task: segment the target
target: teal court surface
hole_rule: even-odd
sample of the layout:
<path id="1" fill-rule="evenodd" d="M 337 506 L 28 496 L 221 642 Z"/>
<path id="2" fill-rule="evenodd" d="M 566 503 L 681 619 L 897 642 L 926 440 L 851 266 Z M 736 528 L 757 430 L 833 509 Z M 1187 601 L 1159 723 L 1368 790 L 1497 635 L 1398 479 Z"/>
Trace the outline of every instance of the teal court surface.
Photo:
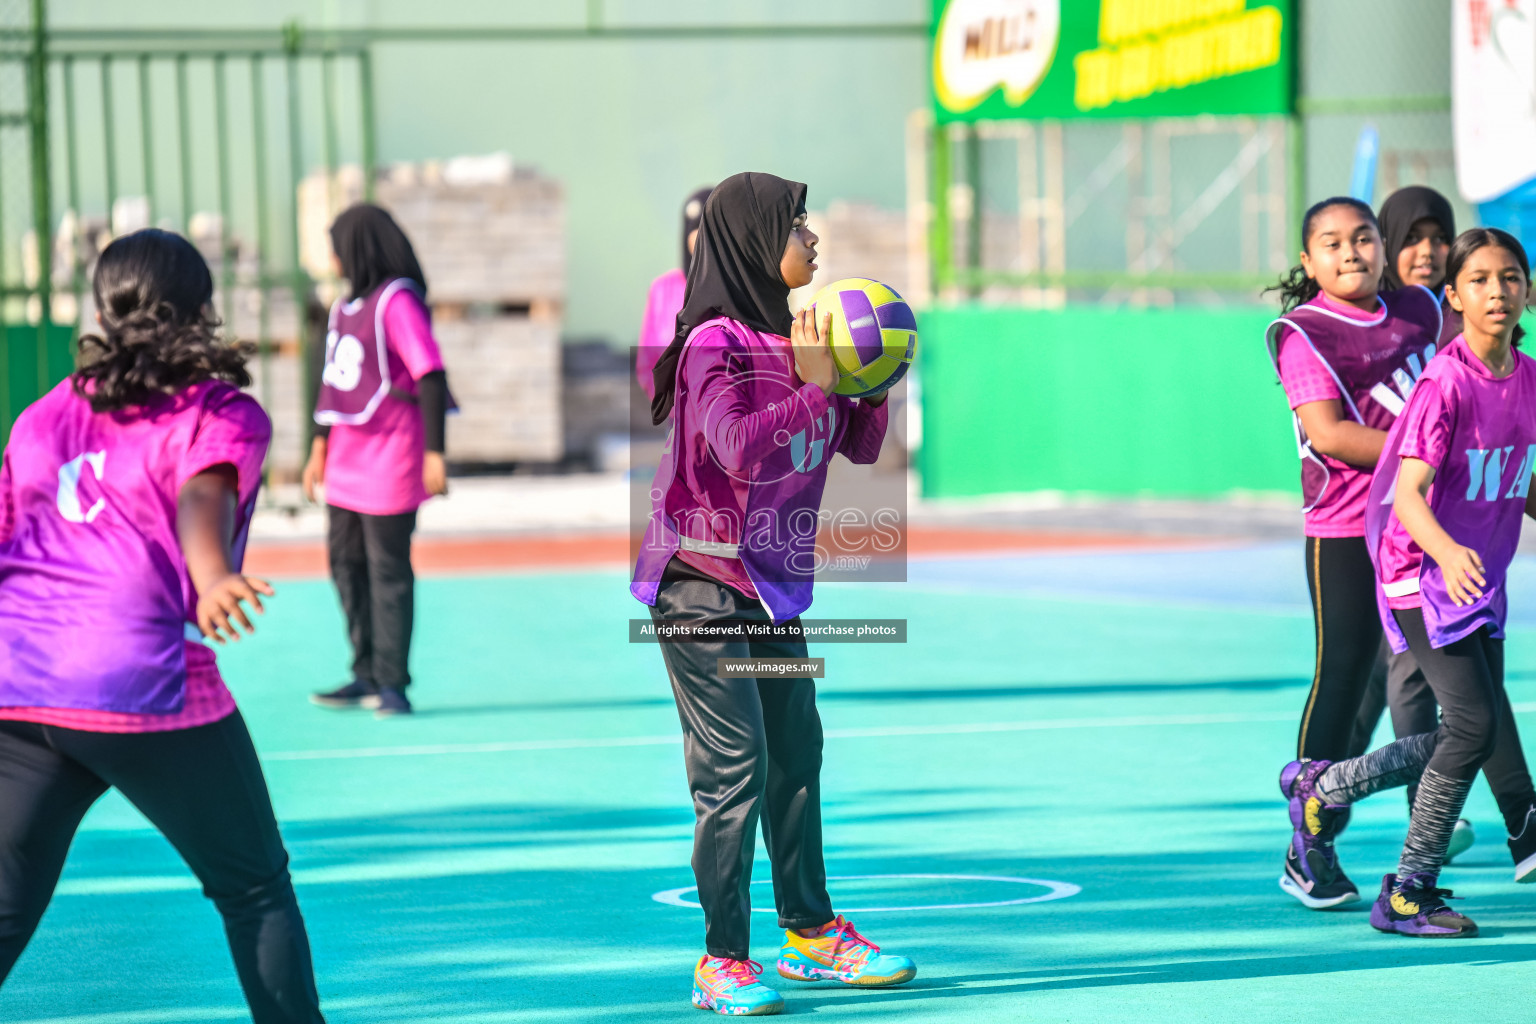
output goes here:
<path id="1" fill-rule="evenodd" d="M 906 584 L 820 587 L 814 616 L 907 618 L 907 645 L 828 645 L 820 702 L 827 733 L 823 788 L 831 893 L 869 938 L 918 959 L 919 978 L 900 990 L 866 991 L 782 981 L 787 1013 L 829 1020 L 1122 1022 L 1397 1021 L 1408 1008 L 1482 1022 L 1531 1020 L 1536 964 L 1536 886 L 1514 886 L 1500 819 L 1483 784 L 1468 804 L 1479 842 L 1443 876 L 1484 930 L 1480 939 L 1437 943 L 1378 935 L 1367 926 L 1368 901 L 1334 913 L 1306 912 L 1276 887 L 1289 825 L 1274 779 L 1290 754 L 1314 659 L 1299 542 L 914 560 Z M 657 649 L 626 643 L 626 620 L 641 615 L 620 569 L 426 577 L 419 584 L 414 718 L 382 721 L 308 706 L 306 693 L 343 680 L 344 638 L 334 595 L 325 580 L 283 581 L 256 638 L 220 656 L 265 762 L 314 946 L 321 993 L 331 1022 L 706 1021 L 687 999 L 703 931 L 688 864 L 692 823 L 675 714 Z M 216 915 L 168 844 L 114 794 L 89 814 L 42 927 L 0 995 L 0 1018 L 13 1024 L 120 1024 L 248 1020 Z M 1340 843 L 1345 866 L 1366 895 L 1392 867 L 1407 821 L 1401 793 L 1365 801 Z M 1536 560 L 1521 559 L 1512 585 L 1509 687 L 1530 742 L 1536 721 Z M 771 912 L 757 914 L 753 953 L 771 972 L 779 937 Z M 767 883 L 752 887 L 759 909 L 773 905 Z M 755 878 L 769 877 L 760 848 Z"/>

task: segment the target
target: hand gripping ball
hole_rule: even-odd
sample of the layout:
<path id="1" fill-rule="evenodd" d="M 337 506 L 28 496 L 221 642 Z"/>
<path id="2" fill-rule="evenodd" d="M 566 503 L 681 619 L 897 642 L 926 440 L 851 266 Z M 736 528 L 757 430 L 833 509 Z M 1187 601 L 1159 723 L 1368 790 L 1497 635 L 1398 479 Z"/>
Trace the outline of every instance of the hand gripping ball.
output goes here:
<path id="1" fill-rule="evenodd" d="M 906 373 L 915 355 L 917 340 L 917 324 L 912 310 L 895 290 L 877 281 L 860 278 L 850 278 L 837 281 L 819 290 L 811 301 L 818 323 L 822 314 L 832 313 L 830 348 L 840 374 L 834 393 L 851 397 L 867 397 L 880 394 L 895 385 Z"/>

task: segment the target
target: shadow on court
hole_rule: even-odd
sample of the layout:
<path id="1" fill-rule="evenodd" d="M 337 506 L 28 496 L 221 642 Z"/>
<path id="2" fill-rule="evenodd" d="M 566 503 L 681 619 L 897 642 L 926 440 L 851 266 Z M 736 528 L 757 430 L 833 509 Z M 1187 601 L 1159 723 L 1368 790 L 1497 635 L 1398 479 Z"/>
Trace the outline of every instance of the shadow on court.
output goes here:
<path id="1" fill-rule="evenodd" d="M 654 902 L 651 893 L 688 885 L 686 807 L 482 805 L 403 815 L 290 822 L 284 827 L 332 1021 L 695 1020 L 687 999 L 688 971 L 703 932 L 700 912 Z M 913 986 L 879 993 L 782 982 L 791 1012 L 886 1012 L 909 1020 L 1015 1020 L 1023 999 L 1077 999 L 1096 989 L 1137 990 L 1194 982 L 1244 982 L 1279 994 L 1311 975 L 1347 976 L 1354 986 L 1403 968 L 1522 965 L 1536 959 L 1536 942 L 1504 941 L 1534 930 L 1515 921 L 1500 929 L 1495 919 L 1529 915 L 1532 905 L 1497 883 L 1477 907 L 1490 926 L 1484 940 L 1425 945 L 1374 935 L 1361 912 L 1312 914 L 1295 907 L 1274 886 L 1282 835 L 1258 819 L 1274 805 L 1212 805 L 1191 809 L 1198 821 L 1249 818 L 1248 827 L 1222 833 L 1239 845 L 1206 852 L 933 857 L 910 851 L 873 853 L 855 837 L 891 832 L 900 817 L 869 809 L 870 796 L 898 806 L 966 793 L 914 790 L 867 794 L 829 806 L 829 870 L 834 876 L 890 873 L 1001 876 L 1081 884 L 1082 893 L 1048 903 L 854 915 L 866 935 L 917 956 L 922 974 Z M 148 830 L 83 832 L 72 854 L 64 888 L 0 1000 L 8 1021 L 239 1020 L 241 1006 L 215 914 L 167 844 Z M 1042 888 L 971 881 L 897 879 L 831 884 L 840 906 L 982 903 L 1042 893 Z M 1391 858 L 1397 828 L 1386 819 L 1353 829 L 1358 862 Z M 778 937 L 771 912 L 755 915 L 755 954 L 769 964 Z M 1155 828 L 1166 809 L 1115 809 L 1129 829 Z M 150 1017 L 79 1017 L 93 1007 L 138 1006 Z M 754 904 L 771 907 L 770 887 L 753 885 Z M 935 825 L 914 806 L 904 827 Z M 663 847 L 676 862 L 649 867 Z M 757 877 L 766 877 L 766 860 L 759 850 Z"/>
<path id="2" fill-rule="evenodd" d="M 1513 886 L 1496 810 L 1481 783 L 1467 808 L 1480 842 L 1444 876 L 1485 931 L 1483 939 L 1421 944 L 1372 932 L 1363 910 L 1309 913 L 1276 886 L 1289 829 L 1274 778 L 1289 753 L 1314 653 L 1311 615 L 1252 612 L 1299 587 L 1295 549 L 1137 557 L 1097 555 L 986 570 L 988 593 L 965 594 L 966 566 L 941 566 L 956 589 L 829 588 L 817 606 L 824 617 L 905 617 L 915 623 L 908 646 L 827 647 L 830 681 L 820 694 L 828 733 L 822 791 L 830 875 L 972 875 L 1071 883 L 1082 892 L 1049 902 L 977 907 L 1047 890 L 1024 882 L 898 878 L 831 882 L 839 908 L 946 906 L 943 910 L 851 913 L 864 934 L 919 961 L 913 986 L 873 992 L 782 982 L 790 1013 L 928 1023 L 1293 1024 L 1300 1000 L 1326 998 L 1329 1018 L 1383 1016 L 1409 992 L 1441 993 L 1489 1024 L 1528 1020 L 1530 964 L 1536 957 L 1536 887 Z M 707 1021 L 688 1004 L 689 972 L 702 947 L 702 913 L 653 901 L 652 893 L 688 887 L 692 822 L 674 712 L 655 650 L 623 642 L 632 607 L 620 573 L 423 580 L 417 667 L 421 716 L 385 722 L 308 707 L 305 694 L 333 683 L 345 640 L 328 585 L 286 583 L 254 643 L 220 654 L 265 762 L 310 927 L 322 994 L 332 1024 L 486 1024 Z M 217 917 L 172 849 L 114 796 L 86 817 L 52 908 L 0 995 L 0 1019 L 10 1024 L 194 1024 L 247 1020 Z M 1394 865 L 1406 825 L 1405 801 L 1395 792 L 1362 802 L 1338 848 L 1367 900 Z M 1006 590 L 1040 576 L 1080 579 L 1116 572 L 1152 596 L 1144 602 L 1061 602 Z M 1174 570 L 1186 594 L 1217 578 L 1232 608 L 1160 606 L 1158 574 Z M 1536 701 L 1536 645 L 1517 627 L 1509 645 L 1511 697 Z M 772 970 L 774 915 L 754 913 L 754 955 Z M 552 653 L 547 638 L 603 622 L 586 644 Z M 772 904 L 769 885 L 752 886 L 759 907 Z M 496 630 L 464 630 L 463 622 L 497 622 Z"/>

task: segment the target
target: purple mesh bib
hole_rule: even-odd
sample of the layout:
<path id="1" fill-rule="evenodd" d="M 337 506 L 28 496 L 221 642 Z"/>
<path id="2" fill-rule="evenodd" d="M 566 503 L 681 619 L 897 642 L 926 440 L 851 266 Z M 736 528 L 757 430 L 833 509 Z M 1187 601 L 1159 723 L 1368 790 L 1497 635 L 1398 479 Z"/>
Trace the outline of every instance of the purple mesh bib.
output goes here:
<path id="1" fill-rule="evenodd" d="M 1346 412 L 1356 422 L 1375 429 L 1388 430 L 1403 408 L 1426 364 L 1434 357 L 1441 324 L 1440 303 L 1428 289 L 1417 285 L 1381 295 L 1381 309 L 1374 320 L 1358 320 L 1328 309 L 1318 297 L 1270 323 L 1265 335 L 1270 357 L 1278 375 L 1280 337 L 1288 327 L 1296 331 L 1326 368 L 1342 394 Z M 1292 417 L 1301 465 L 1304 508 L 1309 512 L 1321 502 L 1332 474 L 1306 436 L 1298 417 Z"/>
<path id="2" fill-rule="evenodd" d="M 412 281 L 402 278 L 389 281 L 361 300 L 333 303 L 329 318 L 324 366 L 314 419 L 321 425 L 359 425 L 367 423 L 391 391 L 391 377 L 383 318 L 389 299 L 402 288 L 416 289 Z"/>
<path id="3" fill-rule="evenodd" d="M 1518 544 L 1526 499 L 1536 465 L 1536 361 L 1516 351 L 1516 371 L 1506 378 L 1493 379 L 1460 336 L 1425 368 L 1423 379 L 1435 381 L 1454 416 L 1444 464 L 1438 467 L 1427 500 L 1437 520 L 1454 540 L 1478 552 L 1484 565 L 1487 585 L 1481 598 L 1461 608 L 1450 601 L 1440 567 L 1425 554 L 1416 584 L 1431 646 L 1439 649 L 1488 625 L 1502 638 L 1507 609 L 1506 576 Z M 1373 479 L 1366 514 L 1366 541 L 1377 572 L 1377 603 L 1386 632 L 1395 652 L 1408 647 L 1393 617 L 1382 583 L 1379 546 L 1392 515 L 1403 431 L 1398 424 L 1389 433 Z"/>

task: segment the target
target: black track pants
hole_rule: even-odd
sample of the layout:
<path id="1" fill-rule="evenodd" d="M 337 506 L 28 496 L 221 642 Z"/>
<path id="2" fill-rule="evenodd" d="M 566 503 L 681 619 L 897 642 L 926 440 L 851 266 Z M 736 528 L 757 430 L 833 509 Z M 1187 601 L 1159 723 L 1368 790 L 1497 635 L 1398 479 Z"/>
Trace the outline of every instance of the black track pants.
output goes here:
<path id="1" fill-rule="evenodd" d="M 1432 691 L 1411 652 L 1393 653 L 1383 637 L 1380 665 L 1370 678 L 1358 715 L 1351 743 L 1350 756 L 1358 756 L 1370 748 L 1370 742 L 1384 710 L 1389 710 L 1394 734 L 1397 738 L 1434 731 L 1439 725 L 1439 710 Z"/>
<path id="2" fill-rule="evenodd" d="M 1480 769 L 1486 771 L 1497 794 L 1497 780 L 1506 781 L 1514 774 L 1526 774 L 1517 732 L 1501 741 L 1500 732 L 1516 728 L 1504 685 L 1504 641 L 1493 639 L 1485 628 L 1442 648 L 1431 648 L 1421 609 L 1394 611 L 1395 618 L 1435 694 L 1442 711 L 1433 754 L 1425 768 L 1453 780 L 1470 781 Z"/>
<path id="3" fill-rule="evenodd" d="M 363 514 L 329 505 L 329 567 L 347 620 L 349 637 L 354 653 L 352 671 L 354 679 L 370 681 L 383 688 L 403 690 L 410 682 L 408 663 L 414 614 L 414 576 L 410 558 L 412 536 L 418 515 L 414 512 L 383 516 Z"/>
<path id="4" fill-rule="evenodd" d="M 810 678 L 723 679 L 716 670 L 719 658 L 805 658 L 805 643 L 797 640 L 661 643 L 683 731 L 686 772 L 697 818 L 692 864 L 705 917 L 706 946 L 710 956 L 749 959 L 750 905 L 749 885 L 759 819 L 772 867 L 773 889 L 781 928 L 812 928 L 834 918 L 825 884 L 819 787 L 823 734 Z M 769 622 L 761 604 L 722 584 L 699 577 L 675 558 L 661 584 L 652 619 L 697 622 L 730 619 Z"/>
<path id="5" fill-rule="evenodd" d="M 1379 671 L 1383 632 L 1375 598 L 1374 572 L 1363 538 L 1306 538 L 1306 573 L 1313 606 L 1317 648 L 1313 683 L 1305 706 L 1298 736 L 1298 758 L 1341 760 L 1356 752 L 1352 748 L 1357 719 L 1374 673 Z"/>
<path id="6" fill-rule="evenodd" d="M 321 1023 L 308 939 L 288 871 L 288 857 L 279 834 L 258 760 L 242 717 L 236 712 L 217 722 L 191 729 L 135 734 L 97 733 L 0 720 L 0 982 L 6 977 L 30 939 L 53 894 L 72 839 L 86 810 L 110 788 L 117 788 L 170 841 L 191 868 L 222 917 L 231 954 L 255 1024 L 312 1024 Z"/>
<path id="7" fill-rule="evenodd" d="M 1316 674 L 1301 729 L 1300 756 L 1338 760 L 1366 752 L 1384 703 L 1391 712 L 1394 734 L 1397 738 L 1433 733 L 1441 728 L 1440 705 L 1414 648 L 1399 655 L 1392 654 L 1383 637 L 1375 596 L 1374 573 L 1363 538 L 1307 538 L 1307 572 L 1320 648 Z M 1536 798 L 1512 710 L 1500 683 L 1495 710 L 1498 722 L 1495 750 L 1482 769 L 1510 832 L 1518 832 Z M 1340 750 L 1341 722 L 1349 725 L 1348 741 Z M 1412 613 L 1413 628 L 1423 631 L 1422 614 Z M 1411 806 L 1417 789 L 1416 782 L 1406 789 Z M 1400 627 L 1408 634 L 1411 628 L 1400 617 Z M 1462 777 L 1437 768 L 1452 779 Z M 1421 645 L 1428 650 L 1427 635 Z"/>

